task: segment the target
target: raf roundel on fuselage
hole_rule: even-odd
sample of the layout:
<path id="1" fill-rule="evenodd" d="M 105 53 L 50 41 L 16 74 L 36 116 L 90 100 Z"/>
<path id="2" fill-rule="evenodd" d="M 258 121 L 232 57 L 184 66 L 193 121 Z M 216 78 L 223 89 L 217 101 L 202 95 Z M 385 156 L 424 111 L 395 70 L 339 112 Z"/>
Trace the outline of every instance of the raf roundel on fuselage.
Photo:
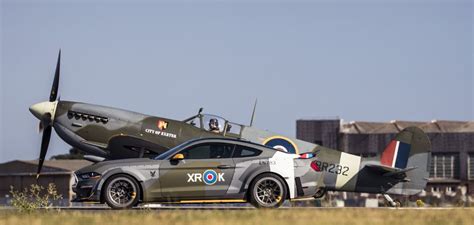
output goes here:
<path id="1" fill-rule="evenodd" d="M 267 138 L 263 143 L 263 145 L 280 150 L 290 153 L 297 154 L 299 153 L 298 149 L 296 144 L 295 144 L 289 139 L 285 137 L 279 136 L 272 136 L 274 137 Z"/>

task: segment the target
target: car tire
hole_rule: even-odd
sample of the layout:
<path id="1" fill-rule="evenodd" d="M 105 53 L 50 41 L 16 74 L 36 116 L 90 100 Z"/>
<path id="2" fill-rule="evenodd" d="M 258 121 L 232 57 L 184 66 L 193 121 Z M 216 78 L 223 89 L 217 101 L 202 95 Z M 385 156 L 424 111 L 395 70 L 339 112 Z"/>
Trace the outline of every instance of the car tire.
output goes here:
<path id="1" fill-rule="evenodd" d="M 249 189 L 249 200 L 252 205 L 258 208 L 277 208 L 281 206 L 286 199 L 287 195 L 287 189 L 285 181 L 277 175 L 269 173 L 265 173 L 257 176 L 252 182 Z"/>
<path id="2" fill-rule="evenodd" d="M 128 175 L 123 174 L 119 174 L 111 177 L 106 181 L 103 187 L 103 198 L 109 207 L 113 209 L 127 209 L 137 205 L 141 194 L 139 185 L 137 181 L 132 177 Z"/>

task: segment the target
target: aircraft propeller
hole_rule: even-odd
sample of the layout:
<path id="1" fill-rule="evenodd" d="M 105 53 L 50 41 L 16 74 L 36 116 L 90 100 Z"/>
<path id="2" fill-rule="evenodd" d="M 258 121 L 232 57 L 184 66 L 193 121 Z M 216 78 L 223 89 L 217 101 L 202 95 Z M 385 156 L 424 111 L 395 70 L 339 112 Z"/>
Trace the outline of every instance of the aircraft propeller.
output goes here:
<path id="1" fill-rule="evenodd" d="M 38 166 L 36 178 L 38 179 L 45 159 L 51 137 L 53 121 L 54 120 L 53 115 L 57 104 L 59 81 L 60 73 L 60 69 L 61 49 L 59 51 L 55 73 L 49 99 L 49 102 L 43 102 L 32 105 L 30 108 L 31 113 L 37 117 L 40 121 L 39 128 L 43 133 L 42 137 L 40 153 Z"/>

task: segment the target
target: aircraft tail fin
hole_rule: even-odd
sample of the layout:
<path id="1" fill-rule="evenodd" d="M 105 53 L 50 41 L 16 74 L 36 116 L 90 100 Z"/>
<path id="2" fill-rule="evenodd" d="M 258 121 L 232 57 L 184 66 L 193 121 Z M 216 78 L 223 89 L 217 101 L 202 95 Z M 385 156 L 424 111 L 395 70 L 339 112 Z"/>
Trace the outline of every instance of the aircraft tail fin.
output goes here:
<path id="1" fill-rule="evenodd" d="M 420 128 L 414 127 L 408 127 L 401 131 L 388 145 L 383 152 L 380 158 L 380 166 L 387 170 L 384 176 L 399 177 L 405 177 L 402 181 L 388 190 L 387 193 L 394 194 L 412 195 L 421 192 L 426 186 L 429 175 L 429 169 L 431 157 L 431 145 L 428 137 Z"/>
<path id="2" fill-rule="evenodd" d="M 397 168 L 402 168 L 400 169 L 406 168 L 408 161 L 409 155 L 411 151 L 411 143 L 407 143 L 396 139 L 393 139 L 388 145 L 383 152 L 381 158 L 380 163 L 385 166 Z"/>

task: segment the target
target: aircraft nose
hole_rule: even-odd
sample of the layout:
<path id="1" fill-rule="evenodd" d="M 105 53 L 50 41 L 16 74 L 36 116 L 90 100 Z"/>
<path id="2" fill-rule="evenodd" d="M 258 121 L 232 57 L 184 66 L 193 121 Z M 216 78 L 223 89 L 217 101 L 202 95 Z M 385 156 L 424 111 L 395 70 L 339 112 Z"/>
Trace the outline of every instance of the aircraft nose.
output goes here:
<path id="1" fill-rule="evenodd" d="M 45 101 L 47 102 L 42 102 L 34 104 L 35 105 L 30 106 L 29 110 L 36 118 L 41 119 L 43 115 L 44 115 L 47 113 L 53 114 L 55 107 L 55 102 L 49 102 Z"/>

